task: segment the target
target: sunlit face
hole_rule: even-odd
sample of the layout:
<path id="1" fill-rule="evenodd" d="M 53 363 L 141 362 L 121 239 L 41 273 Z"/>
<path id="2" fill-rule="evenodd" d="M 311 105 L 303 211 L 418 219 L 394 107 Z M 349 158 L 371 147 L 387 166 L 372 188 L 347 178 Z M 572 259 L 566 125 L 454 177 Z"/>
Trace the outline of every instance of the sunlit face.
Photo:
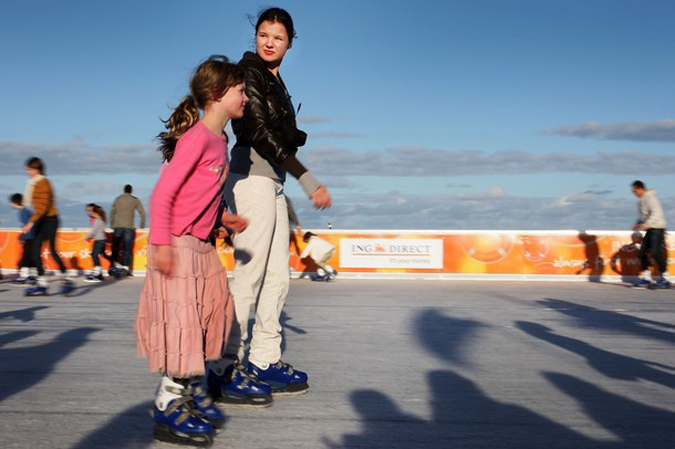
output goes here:
<path id="1" fill-rule="evenodd" d="M 245 107 L 248 101 L 248 98 L 245 92 L 245 85 L 243 82 L 232 87 L 230 87 L 219 101 L 224 109 L 228 118 L 240 118 L 243 116 Z"/>
<path id="2" fill-rule="evenodd" d="M 93 217 L 94 217 L 93 208 L 94 207 L 88 206 L 86 209 L 88 216 Z"/>
<path id="3" fill-rule="evenodd" d="M 38 175 L 39 174 L 40 174 L 39 170 L 27 166 L 26 168 L 26 172 L 30 178 Z"/>
<path id="4" fill-rule="evenodd" d="M 633 194 L 639 198 L 640 197 L 644 195 L 645 189 L 640 188 L 636 187 L 633 186 L 632 189 Z"/>
<path id="5" fill-rule="evenodd" d="M 264 61 L 272 65 L 276 65 L 280 64 L 286 52 L 291 46 L 288 34 L 284 25 L 278 22 L 264 21 L 260 25 L 257 31 L 256 38 L 256 52 Z"/>

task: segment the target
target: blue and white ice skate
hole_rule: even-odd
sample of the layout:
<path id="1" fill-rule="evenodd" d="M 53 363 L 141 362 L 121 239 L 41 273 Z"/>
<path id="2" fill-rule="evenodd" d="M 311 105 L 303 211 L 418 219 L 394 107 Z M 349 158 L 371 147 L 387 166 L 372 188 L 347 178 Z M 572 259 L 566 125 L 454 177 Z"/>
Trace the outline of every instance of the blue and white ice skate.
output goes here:
<path id="1" fill-rule="evenodd" d="M 672 289 L 672 283 L 667 280 L 663 278 L 661 278 L 651 283 L 650 289 L 655 290 L 668 290 Z"/>
<path id="2" fill-rule="evenodd" d="M 263 369 L 253 363 L 249 362 L 248 371 L 259 380 L 268 384 L 272 389 L 272 396 L 290 396 L 304 394 L 309 390 L 308 377 L 306 373 L 296 370 L 290 365 L 285 363 L 280 360 L 275 364 L 270 364 L 267 369 Z"/>
<path id="3" fill-rule="evenodd" d="M 632 285 L 633 288 L 650 288 L 652 284 L 653 283 L 649 280 L 641 277 L 636 280 Z"/>
<path id="4" fill-rule="evenodd" d="M 83 280 L 84 282 L 95 283 L 101 282 L 104 279 L 102 273 L 94 274 L 96 273 L 90 273 L 85 276 Z"/>
<path id="5" fill-rule="evenodd" d="M 46 296 L 48 288 L 44 285 L 43 285 L 38 284 L 33 286 L 26 289 L 24 293 L 25 296 L 31 296 L 29 297 L 38 296 Z"/>
<path id="6" fill-rule="evenodd" d="M 60 288 L 60 294 L 66 295 L 70 293 L 75 289 L 75 285 L 73 281 L 67 278 L 62 280 Z"/>
<path id="7" fill-rule="evenodd" d="M 213 434 L 214 430 L 213 425 L 201 417 L 201 415 L 196 409 L 191 397 L 185 396 L 171 401 L 166 410 L 162 411 L 155 407 L 153 413 L 153 417 L 155 422 L 154 435 L 157 440 L 177 444 L 191 445 L 201 447 L 209 447 L 213 442 Z"/>
<path id="8" fill-rule="evenodd" d="M 204 418 L 216 429 L 220 429 L 225 423 L 225 416 L 221 410 L 215 405 L 213 400 L 206 391 L 202 385 L 201 381 L 192 384 L 191 386 L 193 390 L 193 397 L 196 409 L 201 412 Z"/>
<path id="9" fill-rule="evenodd" d="M 224 375 L 220 376 L 210 369 L 207 378 L 207 383 L 210 394 L 217 402 L 230 405 L 238 405 L 260 407 L 269 407 L 273 404 L 272 389 L 270 386 L 251 375 L 244 366 L 237 362 L 235 362 L 225 369 Z"/>
<path id="10" fill-rule="evenodd" d="M 35 284 L 36 280 L 36 276 L 18 276 L 11 280 L 10 285 L 19 287 L 23 287 L 27 285 L 31 285 Z"/>

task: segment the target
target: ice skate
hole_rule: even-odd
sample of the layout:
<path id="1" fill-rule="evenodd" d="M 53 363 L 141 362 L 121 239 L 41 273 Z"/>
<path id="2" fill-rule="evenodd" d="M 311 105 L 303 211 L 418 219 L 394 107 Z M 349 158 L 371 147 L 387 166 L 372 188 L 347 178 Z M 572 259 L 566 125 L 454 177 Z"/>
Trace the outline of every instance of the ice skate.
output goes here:
<path id="1" fill-rule="evenodd" d="M 249 361 L 249 372 L 258 379 L 268 384 L 272 389 L 272 396 L 287 396 L 300 395 L 305 393 L 309 390 L 308 377 L 306 373 L 296 370 L 292 366 L 281 361 L 275 364 L 271 364 L 265 369 Z"/>
<path id="2" fill-rule="evenodd" d="M 270 386 L 260 381 L 248 373 L 245 367 L 237 362 L 231 364 L 224 370 L 223 374 L 219 376 L 213 368 L 209 369 L 207 380 L 209 391 L 212 397 L 220 403 L 231 405 L 236 405 L 260 407 L 267 407 L 271 406 L 273 402 L 272 395 L 272 390 Z"/>
<path id="3" fill-rule="evenodd" d="M 66 295 L 70 293 L 75 289 L 75 285 L 73 281 L 67 278 L 64 278 L 61 282 L 60 290 L 60 294 Z"/>
<path id="4" fill-rule="evenodd" d="M 645 278 L 641 277 L 632 284 L 633 289 L 634 288 L 650 288 L 652 284 L 653 283 L 649 280 Z"/>
<path id="5" fill-rule="evenodd" d="M 661 278 L 650 284 L 649 288 L 653 290 L 668 290 L 672 289 L 672 283 L 665 279 L 665 278 Z"/>
<path id="6" fill-rule="evenodd" d="M 202 447 L 209 447 L 213 442 L 213 425 L 204 419 L 204 415 L 199 412 L 192 396 L 193 390 L 187 386 L 173 380 L 165 376 L 160 383 L 153 413 L 153 418 L 155 422 L 154 436 L 157 440 L 170 443 Z"/>
<path id="7" fill-rule="evenodd" d="M 200 379 L 191 383 L 192 393 L 197 410 L 202 413 L 204 418 L 216 429 L 220 429 L 225 423 L 225 416 L 221 410 L 215 405 L 213 400 L 204 388 Z"/>

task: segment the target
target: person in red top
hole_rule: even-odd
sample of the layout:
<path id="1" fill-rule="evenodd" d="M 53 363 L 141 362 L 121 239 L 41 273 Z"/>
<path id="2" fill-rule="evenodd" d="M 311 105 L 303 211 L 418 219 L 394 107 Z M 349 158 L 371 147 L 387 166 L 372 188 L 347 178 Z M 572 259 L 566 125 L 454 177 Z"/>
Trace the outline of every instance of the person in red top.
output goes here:
<path id="1" fill-rule="evenodd" d="M 191 93 L 185 97 L 165 123 L 167 131 L 159 134 L 165 164 L 152 194 L 150 208 L 151 222 L 146 279 L 141 292 L 136 322 L 138 355 L 149 358 L 150 370 L 163 376 L 156 396 L 154 409 L 155 437 L 161 441 L 208 446 L 212 441 L 214 428 L 224 424 L 224 417 L 202 388 L 201 379 L 205 372 L 205 360 L 220 360 L 234 314 L 225 271 L 210 239 L 219 220 L 232 231 L 239 232 L 247 227 L 247 219 L 221 211 L 222 188 L 228 171 L 227 142 L 223 129 L 231 117 L 242 117 L 247 100 L 242 71 L 223 56 L 212 56 L 197 67 L 190 83 Z M 219 229 L 220 238 L 225 235 L 225 228 Z M 205 111 L 200 120 L 200 110 Z"/>

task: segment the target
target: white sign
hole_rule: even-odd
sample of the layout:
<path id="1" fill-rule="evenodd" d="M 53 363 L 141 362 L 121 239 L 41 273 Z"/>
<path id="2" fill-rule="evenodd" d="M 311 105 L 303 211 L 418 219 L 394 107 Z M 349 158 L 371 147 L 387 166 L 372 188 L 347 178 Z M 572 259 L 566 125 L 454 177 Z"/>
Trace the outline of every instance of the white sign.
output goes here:
<path id="1" fill-rule="evenodd" d="M 340 266 L 344 268 L 400 268 L 443 269 L 443 239 L 400 239 L 342 238 L 339 245 L 340 251 Z"/>

